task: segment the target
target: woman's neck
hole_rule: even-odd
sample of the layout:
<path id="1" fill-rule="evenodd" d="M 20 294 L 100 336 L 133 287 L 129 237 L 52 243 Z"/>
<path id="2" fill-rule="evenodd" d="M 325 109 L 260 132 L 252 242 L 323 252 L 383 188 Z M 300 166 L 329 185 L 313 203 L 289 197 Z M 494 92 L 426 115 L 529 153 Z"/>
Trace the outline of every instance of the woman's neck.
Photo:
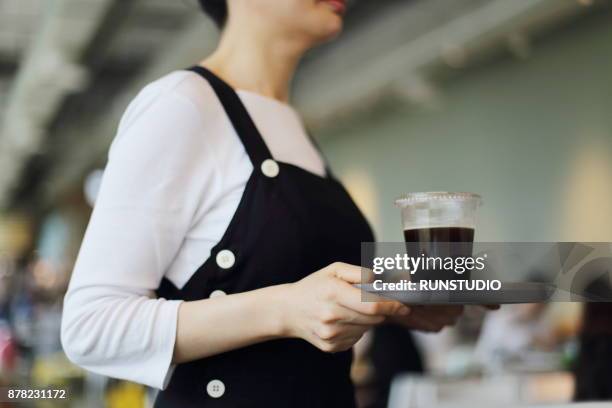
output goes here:
<path id="1" fill-rule="evenodd" d="M 264 31 L 248 31 L 235 27 L 228 26 L 224 31 L 218 47 L 202 64 L 211 70 L 236 89 L 241 89 L 253 92 L 288 103 L 291 82 L 300 59 L 308 47 L 298 41 L 294 41 L 268 34 Z"/>

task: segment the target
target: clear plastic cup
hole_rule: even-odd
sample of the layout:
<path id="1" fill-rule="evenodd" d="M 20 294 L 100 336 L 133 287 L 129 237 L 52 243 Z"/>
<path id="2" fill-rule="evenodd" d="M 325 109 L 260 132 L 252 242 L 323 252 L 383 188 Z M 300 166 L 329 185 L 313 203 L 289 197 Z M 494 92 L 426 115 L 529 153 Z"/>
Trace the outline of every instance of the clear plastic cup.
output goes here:
<path id="1" fill-rule="evenodd" d="M 477 209 L 482 205 L 482 199 L 480 195 L 466 192 L 424 192 L 420 193 L 408 193 L 394 202 L 401 210 L 403 230 L 405 231 L 421 229 L 444 228 L 461 228 L 474 230 L 476 226 Z"/>
<path id="2" fill-rule="evenodd" d="M 457 192 L 427 192 L 425 193 L 410 193 L 396 200 L 396 205 L 401 209 L 404 234 L 407 254 L 412 257 L 455 258 L 472 256 L 472 251 L 475 232 L 477 211 L 482 202 L 481 196 L 473 193 Z M 443 279 L 455 279 L 459 277 L 452 271 L 438 270 L 428 274 L 418 274 L 411 276 L 410 280 L 417 281 L 428 278 Z M 460 279 L 469 279 L 470 272 L 462 274 Z"/>

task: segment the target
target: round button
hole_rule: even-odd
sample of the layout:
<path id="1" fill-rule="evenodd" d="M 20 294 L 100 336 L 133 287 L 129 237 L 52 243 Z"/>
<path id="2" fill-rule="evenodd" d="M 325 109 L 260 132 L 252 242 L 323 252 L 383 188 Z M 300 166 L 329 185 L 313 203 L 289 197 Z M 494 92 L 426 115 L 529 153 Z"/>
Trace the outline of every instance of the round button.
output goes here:
<path id="1" fill-rule="evenodd" d="M 270 178 L 273 178 L 278 176 L 280 170 L 279 166 L 277 162 L 271 159 L 267 159 L 262 163 L 261 167 L 262 173 L 266 176 Z"/>
<path id="2" fill-rule="evenodd" d="M 211 293 L 210 298 L 213 298 L 226 296 L 226 293 L 224 291 L 220 290 L 216 290 Z"/>
<path id="3" fill-rule="evenodd" d="M 235 263 L 235 256 L 233 252 L 229 250 L 222 250 L 217 254 L 216 259 L 218 266 L 224 269 L 228 269 L 232 267 Z"/>
<path id="4" fill-rule="evenodd" d="M 225 391 L 225 386 L 223 382 L 215 379 L 216 380 L 212 380 L 207 384 L 206 389 L 208 395 L 213 398 L 219 398 L 224 395 Z"/>

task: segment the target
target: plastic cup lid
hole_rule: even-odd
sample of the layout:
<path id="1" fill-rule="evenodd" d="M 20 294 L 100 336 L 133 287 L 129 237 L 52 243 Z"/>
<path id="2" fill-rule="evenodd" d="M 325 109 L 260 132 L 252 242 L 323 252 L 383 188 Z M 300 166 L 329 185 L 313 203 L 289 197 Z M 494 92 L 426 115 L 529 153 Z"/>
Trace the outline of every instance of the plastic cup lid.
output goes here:
<path id="1" fill-rule="evenodd" d="M 482 197 L 478 194 L 467 192 L 419 192 L 415 193 L 408 193 L 396 199 L 395 204 L 399 207 L 404 207 L 416 203 L 432 201 L 476 201 L 478 205 L 482 204 Z"/>

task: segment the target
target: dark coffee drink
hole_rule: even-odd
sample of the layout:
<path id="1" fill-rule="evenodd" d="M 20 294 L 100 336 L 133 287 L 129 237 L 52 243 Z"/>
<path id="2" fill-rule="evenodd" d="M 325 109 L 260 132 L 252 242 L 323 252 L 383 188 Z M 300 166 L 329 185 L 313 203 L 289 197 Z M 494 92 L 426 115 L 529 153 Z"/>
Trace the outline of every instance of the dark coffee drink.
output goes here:
<path id="1" fill-rule="evenodd" d="M 433 228 L 425 228 L 405 230 L 404 235 L 406 242 L 424 243 L 447 242 L 465 242 L 469 243 L 474 241 L 474 229 L 461 227 L 435 227 Z"/>
<path id="2" fill-rule="evenodd" d="M 474 236 L 474 229 L 462 227 L 433 227 L 429 228 L 408 229 L 404 231 L 404 235 L 406 243 L 407 253 L 410 257 L 417 257 L 440 258 L 443 260 L 471 257 L 472 253 Z M 431 269 L 424 273 L 418 273 L 412 276 L 412 280 L 417 281 L 424 279 L 469 279 L 469 272 L 458 274 L 451 270 L 437 269 Z"/>

